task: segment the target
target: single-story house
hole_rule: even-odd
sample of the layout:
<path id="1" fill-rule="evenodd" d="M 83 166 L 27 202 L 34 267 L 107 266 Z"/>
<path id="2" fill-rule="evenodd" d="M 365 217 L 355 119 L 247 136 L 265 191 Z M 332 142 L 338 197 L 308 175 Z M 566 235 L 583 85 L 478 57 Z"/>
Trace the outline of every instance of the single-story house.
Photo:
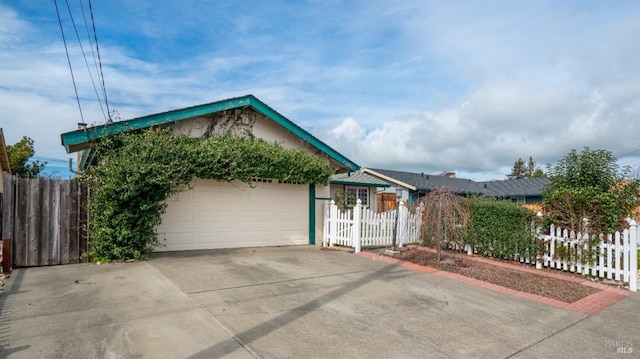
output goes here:
<path id="1" fill-rule="evenodd" d="M 335 199 L 338 194 L 343 191 L 349 194 L 354 199 L 354 203 L 348 205 L 353 205 L 359 198 L 363 206 L 377 212 L 381 212 L 395 208 L 395 195 L 383 191 L 391 186 L 391 184 L 381 179 L 361 171 L 351 172 L 336 174 L 331 177 L 330 184 L 330 195 L 331 199 Z M 392 195 L 392 199 L 384 195 Z"/>
<path id="2" fill-rule="evenodd" d="M 315 185 L 287 183 L 271 179 L 257 179 L 249 185 L 238 181 L 222 182 L 211 180 L 195 179 L 189 189 L 170 198 L 161 224 L 157 229 L 161 245 L 156 251 L 168 251 L 263 246 L 272 246 L 321 243 L 323 223 L 323 204 L 330 195 L 329 183 Z M 325 158 L 338 173 L 358 171 L 360 167 L 252 95 L 248 95 L 210 103 L 72 131 L 61 135 L 62 144 L 68 153 L 82 151 L 78 171 L 85 171 L 97 155 L 91 145 L 101 137 L 158 126 L 169 128 L 172 133 L 203 137 L 211 133 L 251 133 L 254 137 L 282 144 L 285 148 L 302 149 L 311 154 Z M 238 126 L 233 129 L 228 128 L 230 122 Z"/>
<path id="3" fill-rule="evenodd" d="M 409 205 L 413 205 L 427 193 L 438 187 L 447 186 L 457 193 L 463 195 L 476 195 L 508 200 L 525 205 L 542 203 L 542 189 L 549 182 L 549 178 L 510 179 L 478 182 L 468 179 L 454 177 L 450 174 L 444 175 L 437 175 L 380 169 L 363 168 L 362 172 L 386 181 L 396 188 L 400 188 L 403 192 L 403 198 L 408 199 Z"/>

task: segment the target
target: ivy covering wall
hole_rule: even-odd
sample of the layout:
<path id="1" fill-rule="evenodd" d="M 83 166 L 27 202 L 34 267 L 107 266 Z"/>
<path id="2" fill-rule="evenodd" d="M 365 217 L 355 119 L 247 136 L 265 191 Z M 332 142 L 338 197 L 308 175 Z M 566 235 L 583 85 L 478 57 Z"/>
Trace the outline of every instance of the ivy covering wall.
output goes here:
<path id="1" fill-rule="evenodd" d="M 89 231 L 93 247 L 91 254 L 100 261 L 139 259 L 152 250 L 157 243 L 155 228 L 159 224 L 166 207 L 165 201 L 172 195 L 185 190 L 194 177 L 224 181 L 239 180 L 248 183 L 255 177 L 310 184 L 325 183 L 333 173 L 328 160 L 310 154 L 302 150 L 288 149 L 277 143 L 270 143 L 260 139 L 225 136 L 205 139 L 198 139 L 183 135 L 176 136 L 163 129 L 151 129 L 136 133 L 127 133 L 103 138 L 96 146 L 98 160 L 83 177 L 92 186 L 92 198 L 90 206 L 91 224 Z"/>

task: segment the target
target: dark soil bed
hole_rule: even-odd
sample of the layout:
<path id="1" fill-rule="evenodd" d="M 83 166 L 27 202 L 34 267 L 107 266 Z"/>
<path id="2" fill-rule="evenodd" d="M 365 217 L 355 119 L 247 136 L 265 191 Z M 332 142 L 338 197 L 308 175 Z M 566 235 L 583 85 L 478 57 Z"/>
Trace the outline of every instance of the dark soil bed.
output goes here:
<path id="1" fill-rule="evenodd" d="M 600 291 L 598 289 L 582 285 L 577 283 L 525 272 L 518 270 L 518 266 L 513 265 L 513 269 L 509 269 L 473 260 L 473 259 L 443 251 L 440 262 L 437 261 L 436 253 L 414 249 L 401 252 L 393 257 L 444 271 L 458 274 L 511 289 L 538 295 L 568 303 L 572 303 Z"/>

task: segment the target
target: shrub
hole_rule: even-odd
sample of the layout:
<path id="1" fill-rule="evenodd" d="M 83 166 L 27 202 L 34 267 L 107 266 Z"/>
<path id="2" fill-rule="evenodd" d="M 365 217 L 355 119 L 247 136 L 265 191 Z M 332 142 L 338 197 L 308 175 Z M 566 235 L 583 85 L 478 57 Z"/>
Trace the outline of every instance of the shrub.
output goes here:
<path id="1" fill-rule="evenodd" d="M 532 227 L 532 221 L 536 219 L 534 213 L 523 207 L 508 201 L 498 201 L 486 198 L 476 197 L 470 199 L 473 228 L 473 237 L 474 247 L 479 254 L 483 255 L 512 260 L 521 256 L 533 261 L 541 249 Z"/>

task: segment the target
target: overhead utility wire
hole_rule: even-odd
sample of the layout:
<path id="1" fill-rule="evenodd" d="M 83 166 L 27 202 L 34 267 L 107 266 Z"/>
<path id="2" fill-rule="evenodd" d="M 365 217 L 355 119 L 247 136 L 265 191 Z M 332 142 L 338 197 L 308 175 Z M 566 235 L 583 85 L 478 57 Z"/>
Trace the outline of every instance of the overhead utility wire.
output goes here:
<path id="1" fill-rule="evenodd" d="M 64 45 L 72 80 L 75 93 L 80 114 L 82 122 L 85 122 L 84 119 L 79 98 L 74 75 L 72 68 L 68 50 L 62 24 L 61 19 L 56 0 L 54 0 L 54 4 L 56 9 L 56 12 L 58 19 Z"/>
<path id="2" fill-rule="evenodd" d="M 87 22 L 86 15 L 84 11 L 84 8 L 82 4 L 82 0 L 79 0 L 79 2 L 83 17 L 85 26 L 85 29 L 90 46 L 94 65 L 96 74 L 100 74 L 97 61 L 95 52 L 93 49 L 93 41 L 92 41 Z M 104 94 L 104 89 L 101 85 L 101 90 Z"/>
<path id="3" fill-rule="evenodd" d="M 89 75 L 96 95 L 106 122 L 107 118 L 104 112 L 104 109 L 100 100 L 100 96 L 96 87 L 95 82 L 91 70 L 89 66 L 82 42 L 80 38 L 70 6 L 68 0 L 65 0 L 71 21 L 78 41 Z"/>
<path id="4" fill-rule="evenodd" d="M 93 30 L 98 60 L 100 75 L 102 82 L 102 87 L 105 103 L 107 110 L 108 116 L 107 123 L 112 122 L 111 116 L 111 112 L 110 112 L 107 98 L 107 94 L 104 79 L 104 75 L 103 75 L 101 59 L 99 50 L 97 34 L 95 27 L 95 23 L 92 8 L 91 1 L 89 0 L 88 1 Z"/>

